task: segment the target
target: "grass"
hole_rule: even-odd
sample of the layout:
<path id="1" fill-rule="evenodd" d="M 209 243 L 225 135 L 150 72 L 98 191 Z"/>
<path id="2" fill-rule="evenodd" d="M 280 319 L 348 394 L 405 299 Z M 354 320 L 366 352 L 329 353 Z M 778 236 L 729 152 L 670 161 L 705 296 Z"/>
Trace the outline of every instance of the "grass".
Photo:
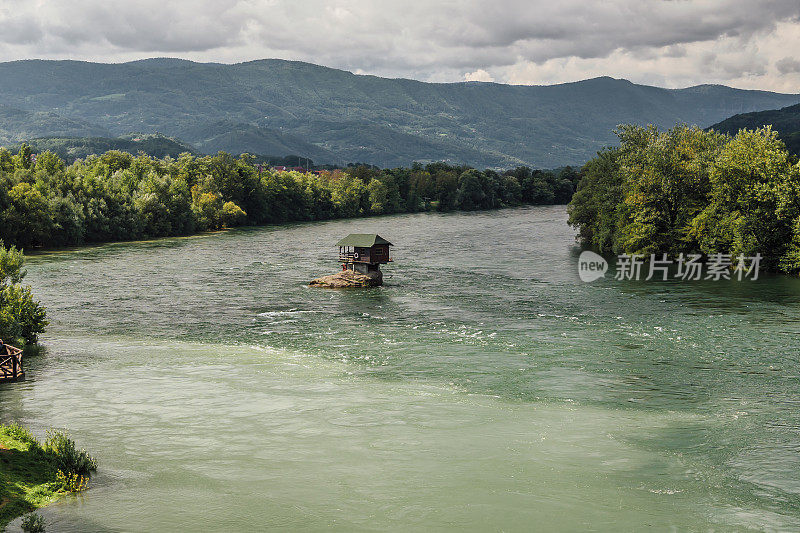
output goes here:
<path id="1" fill-rule="evenodd" d="M 25 428 L 16 424 L 4 425 L 0 424 L 0 530 L 3 530 L 10 521 L 19 516 L 51 503 L 66 493 L 84 490 L 87 485 L 89 473 L 97 468 L 94 461 L 84 450 L 76 450 L 74 444 L 64 432 L 53 431 L 48 434 L 48 438 L 43 445 Z"/>

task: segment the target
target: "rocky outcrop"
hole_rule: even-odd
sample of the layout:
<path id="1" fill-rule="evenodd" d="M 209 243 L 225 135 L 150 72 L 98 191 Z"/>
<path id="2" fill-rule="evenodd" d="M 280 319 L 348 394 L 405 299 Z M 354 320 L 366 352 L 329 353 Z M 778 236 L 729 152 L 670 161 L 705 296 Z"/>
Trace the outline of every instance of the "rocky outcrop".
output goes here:
<path id="1" fill-rule="evenodd" d="M 376 287 L 382 285 L 382 273 L 379 271 L 372 272 L 365 274 L 348 270 L 344 270 L 334 274 L 325 276 L 312 280 L 308 285 L 329 288 L 345 288 L 368 287 Z"/>

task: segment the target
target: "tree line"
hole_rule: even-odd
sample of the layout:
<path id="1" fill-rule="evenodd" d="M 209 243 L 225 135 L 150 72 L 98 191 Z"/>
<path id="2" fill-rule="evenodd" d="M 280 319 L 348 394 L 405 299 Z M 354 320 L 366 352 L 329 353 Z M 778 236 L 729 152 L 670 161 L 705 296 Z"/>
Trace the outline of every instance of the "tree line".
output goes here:
<path id="1" fill-rule="evenodd" d="M 416 164 L 408 168 L 378 169 L 364 165 L 315 173 L 273 172 L 256 163 L 254 157 L 246 154 L 237 157 L 221 152 L 214 156 L 198 156 L 186 153 L 176 158 L 158 158 L 115 151 L 87 157 L 68 165 L 51 151 L 33 155 L 29 146 L 23 144 L 15 153 L 0 148 L 0 240 L 20 248 L 51 247 L 184 235 L 227 227 L 423 211 L 479 210 L 527 204 L 566 204 L 571 198 L 580 173 L 569 167 L 553 173 L 521 167 L 501 173 L 442 163 Z"/>
<path id="2" fill-rule="evenodd" d="M 675 256 L 680 253 L 719 254 L 750 257 L 760 254 L 762 268 L 789 273 L 800 273 L 800 164 L 770 127 L 741 131 L 733 137 L 684 125 L 662 132 L 656 128 L 625 125 L 616 130 L 621 146 L 602 151 L 582 168 L 582 180 L 568 208 L 570 224 L 577 228 L 582 242 L 604 252 L 650 255 L 665 253 Z"/>

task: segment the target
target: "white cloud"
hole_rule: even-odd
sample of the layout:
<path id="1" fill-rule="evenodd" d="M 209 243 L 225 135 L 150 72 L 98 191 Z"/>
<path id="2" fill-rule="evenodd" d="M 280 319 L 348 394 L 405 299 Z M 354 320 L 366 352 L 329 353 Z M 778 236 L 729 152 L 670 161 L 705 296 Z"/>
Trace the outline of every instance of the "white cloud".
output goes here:
<path id="1" fill-rule="evenodd" d="M 5 0 L 0 8 L 0 60 L 31 58 L 69 58 L 102 61 L 121 61 L 156 56 L 171 56 L 203 61 L 233 62 L 270 57 L 301 60 L 362 72 L 435 81 L 486 80 L 519 83 L 551 83 L 604 75 L 672 86 L 713 83 L 796 92 L 800 81 L 790 51 L 800 49 L 800 3 L 796 0 L 608 0 L 600 3 L 581 0 L 444 0 L 300 0 L 105 0 L 37 1 Z"/>
<path id="2" fill-rule="evenodd" d="M 464 81 L 494 82 L 494 79 L 486 70 L 482 69 L 478 69 L 473 72 L 467 73 L 464 76 Z"/>

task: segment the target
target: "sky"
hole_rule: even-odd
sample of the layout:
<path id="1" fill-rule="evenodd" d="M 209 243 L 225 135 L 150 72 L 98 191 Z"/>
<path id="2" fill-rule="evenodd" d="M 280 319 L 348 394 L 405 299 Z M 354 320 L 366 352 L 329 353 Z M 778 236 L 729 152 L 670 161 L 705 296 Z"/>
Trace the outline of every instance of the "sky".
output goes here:
<path id="1" fill-rule="evenodd" d="M 178 57 L 196 61 L 232 63 L 265 58 L 300 60 L 361 73 L 439 82 L 480 81 L 521 84 L 548 84 L 573 81 L 604 75 L 662 87 L 682 87 L 708 83 L 795 93 L 800 91 L 800 0 L 452 0 L 448 1 L 422 0 L 61 0 L 0 0 L 0 61 L 37 58 L 119 62 L 152 57 Z"/>

